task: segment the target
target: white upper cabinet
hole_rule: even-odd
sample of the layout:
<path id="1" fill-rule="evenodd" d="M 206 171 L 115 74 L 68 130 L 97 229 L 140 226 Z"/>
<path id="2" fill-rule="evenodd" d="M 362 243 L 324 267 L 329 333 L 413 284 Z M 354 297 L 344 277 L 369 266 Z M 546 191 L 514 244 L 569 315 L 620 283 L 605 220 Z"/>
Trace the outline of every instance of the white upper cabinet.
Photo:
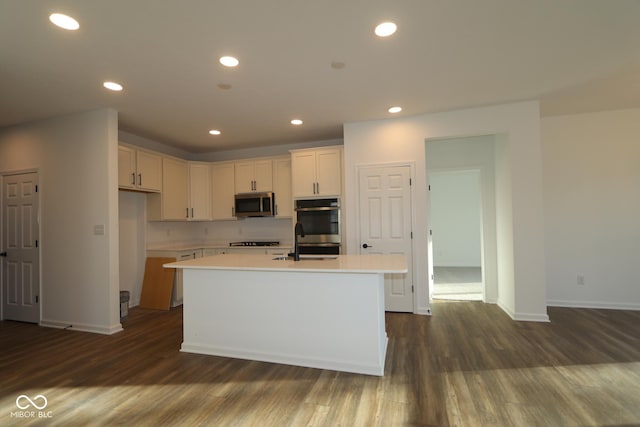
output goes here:
<path id="1" fill-rule="evenodd" d="M 180 220 L 185 221 L 189 219 L 188 198 L 189 173 L 187 161 L 174 158 L 163 157 L 162 162 L 162 176 L 163 180 L 162 193 L 149 195 L 147 199 L 148 204 L 148 220 Z"/>
<path id="2" fill-rule="evenodd" d="M 273 160 L 273 191 L 275 195 L 276 215 L 278 217 L 292 217 L 293 213 L 292 204 L 291 179 L 291 158 L 289 157 L 278 158 Z"/>
<path id="3" fill-rule="evenodd" d="M 162 189 L 162 157 L 158 154 L 147 151 L 135 149 L 124 145 L 119 145 L 118 150 L 118 182 L 119 188 L 136 190 L 150 192 L 160 192 Z"/>
<path id="4" fill-rule="evenodd" d="M 234 197 L 235 193 L 234 186 L 234 162 L 222 162 L 218 163 L 213 163 L 211 168 L 212 176 L 212 219 L 216 220 L 235 219 L 234 212 Z"/>
<path id="5" fill-rule="evenodd" d="M 189 167 L 188 209 L 188 220 L 193 220 L 200 221 L 212 219 L 211 201 L 212 191 L 211 167 L 209 163 L 190 162 Z"/>
<path id="6" fill-rule="evenodd" d="M 292 186 L 292 190 L 293 198 L 303 197 L 332 196 L 338 196 L 341 194 L 342 182 L 342 147 L 332 147 L 327 148 L 308 150 L 291 150 Z"/>
<path id="7" fill-rule="evenodd" d="M 273 190 L 273 163 L 271 159 L 260 159 L 256 160 L 239 161 L 235 162 L 235 193 L 266 192 Z"/>

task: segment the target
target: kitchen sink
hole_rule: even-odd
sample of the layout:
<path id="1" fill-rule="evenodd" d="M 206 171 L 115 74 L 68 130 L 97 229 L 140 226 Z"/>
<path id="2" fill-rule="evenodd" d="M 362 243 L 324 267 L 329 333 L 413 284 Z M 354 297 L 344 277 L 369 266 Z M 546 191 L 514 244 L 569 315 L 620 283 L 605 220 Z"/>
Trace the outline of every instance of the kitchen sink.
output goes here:
<path id="1" fill-rule="evenodd" d="M 314 255 L 300 255 L 300 260 L 330 260 L 337 259 L 338 255 L 326 255 L 322 256 Z M 287 256 L 278 256 L 273 258 L 273 260 L 289 260 L 293 258 L 291 258 Z"/>

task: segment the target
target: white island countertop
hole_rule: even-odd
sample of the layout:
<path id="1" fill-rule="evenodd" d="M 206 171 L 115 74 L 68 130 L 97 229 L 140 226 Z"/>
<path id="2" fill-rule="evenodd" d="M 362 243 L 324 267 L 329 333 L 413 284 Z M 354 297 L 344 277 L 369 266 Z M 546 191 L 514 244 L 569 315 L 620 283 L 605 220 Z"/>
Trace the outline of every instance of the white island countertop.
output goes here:
<path id="1" fill-rule="evenodd" d="M 289 258 L 283 259 L 274 255 L 242 254 L 224 254 L 165 264 L 163 267 L 185 269 L 230 270 L 259 271 L 292 271 L 350 273 L 404 273 L 408 271 L 406 258 L 402 255 L 313 255 L 306 256 L 302 254 L 299 262 Z"/>

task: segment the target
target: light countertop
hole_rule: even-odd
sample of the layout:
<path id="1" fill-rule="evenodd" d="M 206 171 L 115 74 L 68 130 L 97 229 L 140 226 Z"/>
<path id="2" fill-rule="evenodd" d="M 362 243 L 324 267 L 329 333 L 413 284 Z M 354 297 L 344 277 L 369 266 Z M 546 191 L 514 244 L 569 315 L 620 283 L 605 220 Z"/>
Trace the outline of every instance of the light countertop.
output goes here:
<path id="1" fill-rule="evenodd" d="M 301 255 L 301 260 L 296 262 L 291 259 L 278 259 L 274 255 L 252 254 L 224 254 L 165 264 L 164 267 L 172 268 L 193 269 L 228 270 L 267 271 L 296 271 L 319 272 L 366 273 L 404 273 L 408 272 L 406 256 L 401 255 L 326 255 L 324 259 L 313 259 L 319 257 Z"/>

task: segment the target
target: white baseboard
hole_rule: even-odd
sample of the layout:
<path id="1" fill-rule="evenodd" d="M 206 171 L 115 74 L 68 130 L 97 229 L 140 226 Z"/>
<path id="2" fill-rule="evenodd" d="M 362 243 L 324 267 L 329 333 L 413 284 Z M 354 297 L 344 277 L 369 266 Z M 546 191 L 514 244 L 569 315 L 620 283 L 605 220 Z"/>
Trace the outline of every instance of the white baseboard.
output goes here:
<path id="1" fill-rule="evenodd" d="M 513 317 L 516 321 L 539 322 L 550 322 L 549 316 L 547 314 L 527 313 L 516 313 L 514 317 Z"/>
<path id="2" fill-rule="evenodd" d="M 517 321 L 540 322 L 550 322 L 549 316 L 545 313 L 528 313 L 514 312 L 509 308 L 505 306 L 498 300 L 497 304 L 502 310 L 514 320 Z"/>
<path id="3" fill-rule="evenodd" d="M 556 307 L 579 308 L 607 309 L 624 310 L 640 310 L 640 304 L 636 303 L 620 303 L 585 301 L 557 300 L 548 300 L 546 305 Z"/>
<path id="4" fill-rule="evenodd" d="M 101 325 L 81 324 L 70 322 L 65 322 L 54 320 L 48 320 L 44 319 L 40 321 L 40 326 L 75 331 L 88 332 L 106 335 L 111 335 L 122 331 L 123 329 L 121 323 L 118 323 L 109 327 L 99 326 Z"/>

